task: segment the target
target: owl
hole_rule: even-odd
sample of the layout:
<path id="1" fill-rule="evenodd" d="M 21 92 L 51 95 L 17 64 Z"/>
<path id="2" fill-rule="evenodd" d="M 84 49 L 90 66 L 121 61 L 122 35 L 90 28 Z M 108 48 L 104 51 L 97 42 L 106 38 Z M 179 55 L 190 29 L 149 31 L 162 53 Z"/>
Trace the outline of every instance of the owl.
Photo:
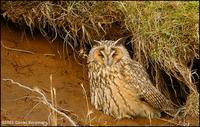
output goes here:
<path id="1" fill-rule="evenodd" d="M 151 118 L 159 118 L 161 115 L 161 111 L 165 111 L 170 114 L 174 114 L 175 108 L 174 104 L 169 100 L 154 86 L 150 80 L 148 75 L 143 66 L 136 61 L 132 60 L 127 50 L 123 45 L 126 38 L 121 38 L 116 41 L 104 40 L 106 41 L 95 41 L 96 45 L 93 46 L 88 55 L 87 61 L 88 69 L 88 73 L 90 88 L 91 103 L 96 109 L 101 110 L 106 114 L 110 115 L 117 119 L 126 118 L 140 117 Z"/>

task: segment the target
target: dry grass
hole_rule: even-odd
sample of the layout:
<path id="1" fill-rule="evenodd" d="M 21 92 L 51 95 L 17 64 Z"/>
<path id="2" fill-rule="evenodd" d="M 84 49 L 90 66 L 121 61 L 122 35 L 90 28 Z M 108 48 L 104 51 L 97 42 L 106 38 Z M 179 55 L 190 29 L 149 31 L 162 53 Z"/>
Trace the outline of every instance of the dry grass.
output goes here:
<path id="1" fill-rule="evenodd" d="M 50 84 L 51 98 L 52 105 L 53 107 L 57 107 L 56 93 L 56 89 L 52 86 L 52 73 L 50 76 Z M 50 113 L 49 117 L 50 115 L 49 119 L 51 119 L 49 121 L 51 126 L 58 126 L 57 121 L 57 112 L 55 112 L 55 110 L 50 109 Z"/>
<path id="2" fill-rule="evenodd" d="M 133 45 L 135 53 L 134 54 L 134 58 L 148 68 L 149 65 L 153 66 L 155 75 L 154 82 L 160 87 L 164 87 L 162 81 L 162 75 L 161 71 L 164 70 L 170 77 L 174 77 L 182 84 L 186 85 L 190 89 L 190 93 L 197 97 L 199 96 L 196 88 L 197 82 L 192 79 L 195 71 L 191 69 L 192 64 L 194 58 L 199 59 L 199 36 L 198 32 L 199 28 L 198 23 L 199 25 L 199 6 L 197 2 L 127 2 L 125 3 L 121 3 L 122 7 L 127 18 L 125 20 L 126 27 L 133 33 Z M 196 106 L 192 107 L 196 110 L 199 108 Z M 195 103 L 200 103 L 197 98 Z M 190 103 L 189 99 L 186 103 Z M 191 63 L 190 67 L 187 65 Z M 170 84 L 173 85 L 178 85 L 176 84 Z"/>
<path id="3" fill-rule="evenodd" d="M 199 2 L 195 1 L 189 2 L 179 2 L 175 1 L 171 2 L 158 1 L 154 2 L 140 2 L 136 1 L 120 2 L 111 2 L 103 1 L 105 2 L 89 1 L 90 2 L 80 1 L 76 2 L 72 1 L 68 2 L 64 1 L 51 2 L 47 1 L 41 2 L 29 2 L 21 1 L 11 2 L 1 2 L 2 6 L 1 10 L 3 16 L 13 21 L 13 22 L 28 25 L 32 34 L 35 28 L 39 29 L 42 34 L 53 42 L 58 36 L 64 40 L 63 47 L 63 53 L 68 54 L 67 49 L 72 48 L 75 55 L 79 52 L 83 53 L 85 49 L 84 43 L 90 43 L 94 40 L 105 39 L 115 39 L 119 38 L 125 34 L 133 35 L 132 40 L 132 46 L 134 53 L 132 57 L 151 70 L 150 74 L 155 85 L 169 97 L 170 93 L 167 89 L 165 78 L 162 72 L 164 71 L 169 77 L 171 81 L 170 84 L 176 93 L 177 89 L 174 87 L 179 85 L 181 88 L 185 86 L 190 89 L 185 106 L 185 114 L 189 113 L 199 115 L 199 94 L 197 91 L 198 79 L 194 79 L 196 71 L 192 69 L 194 59 L 199 59 Z M 176 79 L 178 83 L 173 85 L 172 77 Z"/>
<path id="4" fill-rule="evenodd" d="M 91 114 L 94 112 L 90 109 L 89 104 L 89 99 L 88 99 L 86 91 L 82 83 L 81 84 L 81 88 L 82 86 L 83 93 L 85 97 L 87 108 L 86 120 L 85 120 L 87 124 L 87 125 L 92 126 L 92 124 L 91 124 L 93 119 L 91 118 Z"/>

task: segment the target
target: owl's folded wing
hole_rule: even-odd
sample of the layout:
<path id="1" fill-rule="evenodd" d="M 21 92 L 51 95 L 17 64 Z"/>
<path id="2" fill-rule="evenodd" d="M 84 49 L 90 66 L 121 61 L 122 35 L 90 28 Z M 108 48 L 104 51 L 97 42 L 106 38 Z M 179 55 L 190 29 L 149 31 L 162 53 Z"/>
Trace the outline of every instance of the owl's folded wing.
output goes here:
<path id="1" fill-rule="evenodd" d="M 145 70 L 140 64 L 135 61 L 133 61 L 127 66 L 125 67 L 127 68 L 122 70 L 124 74 L 125 75 L 129 75 L 125 77 L 130 85 L 131 86 L 138 91 L 138 95 L 142 98 L 153 107 L 162 111 L 168 111 L 172 114 L 176 113 L 175 112 L 175 106 L 172 101 L 168 100 L 155 86 L 154 87 L 150 80 L 148 75 Z"/>

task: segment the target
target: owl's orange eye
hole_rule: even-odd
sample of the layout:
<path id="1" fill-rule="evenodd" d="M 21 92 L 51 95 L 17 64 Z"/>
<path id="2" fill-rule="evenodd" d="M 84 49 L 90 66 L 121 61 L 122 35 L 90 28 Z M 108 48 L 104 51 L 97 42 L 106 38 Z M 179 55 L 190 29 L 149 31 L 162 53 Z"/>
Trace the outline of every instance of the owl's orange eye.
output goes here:
<path id="1" fill-rule="evenodd" d="M 112 49 L 111 55 L 114 57 L 115 56 L 119 54 L 117 52 L 116 49 Z"/>
<path id="2" fill-rule="evenodd" d="M 115 54 L 114 52 L 112 56 L 117 56 L 117 55 L 116 51 Z"/>
<path id="3" fill-rule="evenodd" d="M 98 56 L 103 57 L 103 54 L 100 52 L 98 55 Z"/>
<path id="4" fill-rule="evenodd" d="M 98 55 L 98 56 L 103 58 L 104 57 L 103 52 L 104 54 L 103 49 L 103 48 L 99 50 Z"/>

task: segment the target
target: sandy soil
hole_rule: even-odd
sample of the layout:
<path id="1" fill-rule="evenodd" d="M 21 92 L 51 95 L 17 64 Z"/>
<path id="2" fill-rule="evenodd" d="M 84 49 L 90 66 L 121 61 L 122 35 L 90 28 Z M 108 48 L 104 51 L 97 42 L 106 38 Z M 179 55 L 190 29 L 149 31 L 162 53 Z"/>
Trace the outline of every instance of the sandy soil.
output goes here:
<path id="1" fill-rule="evenodd" d="M 90 125 L 90 121 L 92 125 L 150 125 L 150 121 L 147 119 L 138 118 L 132 119 L 128 119 L 116 120 L 109 116 L 104 114 L 100 111 L 94 109 L 94 108 L 90 103 L 89 86 L 87 76 L 87 69 L 85 65 L 84 67 L 85 61 L 83 60 L 78 64 L 71 53 L 69 57 L 70 61 L 63 59 L 62 52 L 62 40 L 57 40 L 50 44 L 43 36 L 38 33 L 34 33 L 34 39 L 29 33 L 23 34 L 25 33 L 17 29 L 12 26 L 1 23 L 1 40 L 5 46 L 12 48 L 19 49 L 27 50 L 35 53 L 34 54 L 24 53 L 19 51 L 15 51 L 7 49 L 1 45 L 1 125 L 42 125 L 47 122 L 48 122 L 49 110 L 47 106 L 41 103 L 38 103 L 34 97 L 39 96 L 38 94 L 32 92 L 13 84 L 9 81 L 3 81 L 3 79 L 11 79 L 32 88 L 36 86 L 44 91 L 45 95 L 50 99 L 50 80 L 49 78 L 52 73 L 53 81 L 53 87 L 55 87 L 57 95 L 56 98 L 58 106 L 66 109 L 65 113 L 67 114 L 80 124 L 83 125 Z M 58 115 L 58 125 L 70 125 L 69 121 Z M 165 121 L 153 119 L 151 121 L 151 125 L 167 125 Z M 81 85 L 82 83 L 86 91 L 89 105 L 87 108 L 87 102 Z M 89 120 L 88 113 L 88 108 L 92 113 Z M 54 54 L 54 56 L 50 55 L 44 55 L 47 54 Z"/>

